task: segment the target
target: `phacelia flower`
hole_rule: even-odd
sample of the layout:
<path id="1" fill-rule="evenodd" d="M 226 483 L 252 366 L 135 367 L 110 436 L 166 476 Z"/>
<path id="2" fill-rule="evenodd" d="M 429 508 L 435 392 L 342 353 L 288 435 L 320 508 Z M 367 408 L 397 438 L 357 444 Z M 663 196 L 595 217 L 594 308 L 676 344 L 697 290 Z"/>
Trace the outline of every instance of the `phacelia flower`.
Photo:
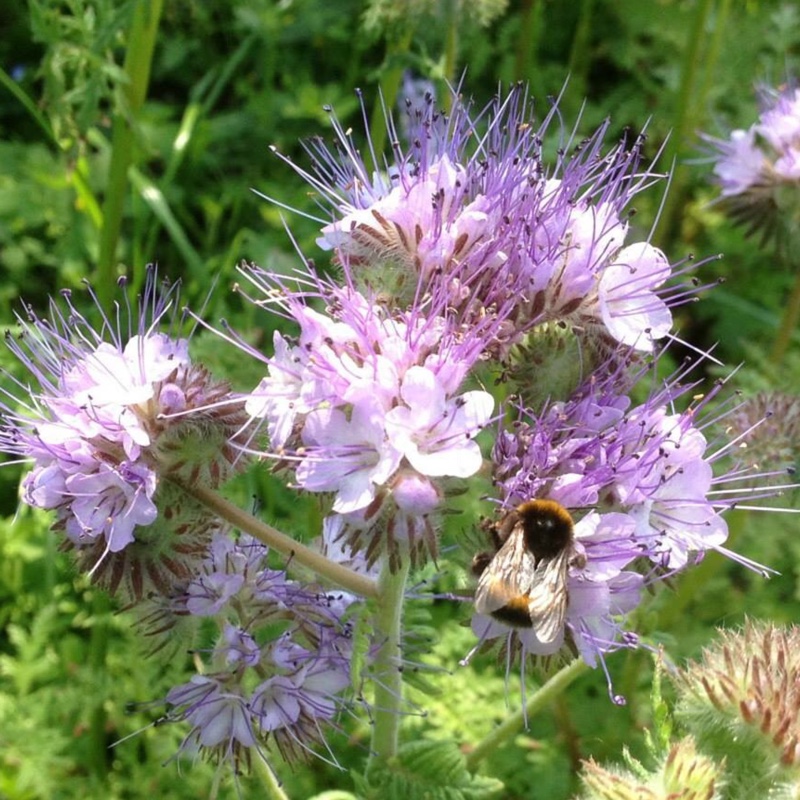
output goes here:
<path id="1" fill-rule="evenodd" d="M 727 446 L 710 446 L 704 431 L 703 410 L 721 390 L 721 383 L 682 412 L 675 411 L 675 402 L 692 387 L 681 384 L 675 377 L 641 405 L 634 406 L 613 381 L 591 382 L 569 400 L 552 403 L 539 414 L 523 409 L 514 428 L 499 432 L 493 453 L 494 479 L 500 491 L 502 508 L 511 509 L 533 498 L 555 500 L 573 515 L 575 547 L 582 557 L 571 562 L 567 589 L 569 599 L 563 636 L 544 643 L 538 640 L 535 629 L 516 628 L 490 616 L 475 614 L 472 628 L 481 640 L 502 640 L 523 655 L 553 655 L 567 642 L 575 647 L 591 666 L 617 648 L 635 646 L 638 638 L 623 629 L 619 618 L 639 605 L 641 590 L 699 561 L 708 549 L 732 555 L 724 546 L 728 529 L 720 513 L 753 496 L 748 489 L 719 491 L 720 484 L 763 475 L 763 470 L 738 463 L 715 470 Z M 733 556 L 749 567 L 759 568 L 745 559 Z"/>
<path id="2" fill-rule="evenodd" d="M 785 483 L 786 476 L 796 474 L 800 460 L 800 397 L 780 392 L 762 392 L 757 395 L 746 399 L 727 420 L 732 436 L 741 439 L 740 457 L 752 465 L 773 464 L 778 469 L 768 482 L 772 485 Z"/>
<path id="3" fill-rule="evenodd" d="M 724 796 L 721 790 L 727 784 L 724 762 L 719 764 L 698 750 L 697 743 L 690 737 L 686 737 L 671 746 L 669 750 L 653 771 L 648 773 L 644 765 L 636 763 L 632 770 L 619 767 L 606 768 L 591 759 L 583 764 L 581 775 L 583 790 L 580 795 L 581 800 L 666 800 L 677 797 L 687 800 L 717 800 Z"/>
<path id="4" fill-rule="evenodd" d="M 343 592 L 331 592 L 304 585 L 267 565 L 268 548 L 246 536 L 234 542 L 229 536 L 215 536 L 208 556 L 186 589 L 169 600 L 173 620 L 187 616 L 214 619 L 219 635 L 213 648 L 198 652 L 206 671 L 171 689 L 165 699 L 167 711 L 161 722 L 188 722 L 190 727 L 180 750 L 196 751 L 213 762 L 248 766 L 253 756 L 260 757 L 267 741 L 274 741 L 284 757 L 295 758 L 311 752 L 314 746 L 323 742 L 324 727 L 332 724 L 347 700 L 346 690 L 351 686 L 352 624 L 347 618 L 357 599 Z M 169 618 L 165 609 L 159 618 L 161 623 Z M 162 624 L 161 635 L 169 628 Z"/>
<path id="5" fill-rule="evenodd" d="M 482 389 L 463 390 L 464 380 L 479 360 L 487 339 L 486 326 L 468 331 L 442 316 L 429 316 L 420 308 L 393 312 L 352 289 L 342 289 L 308 272 L 327 304 L 326 314 L 308 307 L 307 291 L 292 291 L 268 273 L 253 269 L 248 274 L 265 295 L 277 303 L 299 324 L 300 334 L 294 342 L 276 332 L 274 356 L 267 360 L 267 375 L 246 399 L 246 412 L 266 426 L 271 452 L 293 471 L 296 488 L 332 495 L 332 511 L 345 520 L 343 535 L 353 544 L 365 543 L 370 565 L 387 548 L 396 558 L 399 547 L 416 557 L 436 552 L 436 539 L 429 520 L 445 499 L 443 481 L 468 478 L 481 468 L 483 459 L 475 437 L 492 418 L 494 399 Z"/>
<path id="6" fill-rule="evenodd" d="M 314 159 L 313 173 L 292 165 L 319 194 L 319 202 L 334 218 L 321 228 L 320 246 L 330 250 L 356 286 L 401 309 L 421 297 L 448 295 L 447 307 L 466 325 L 491 316 L 500 320 L 486 349 L 500 357 L 530 329 L 551 321 L 646 352 L 670 330 L 671 315 L 664 291 L 672 269 L 664 254 L 648 242 L 626 242 L 630 230 L 625 209 L 637 193 L 661 177 L 641 165 L 642 136 L 604 151 L 606 125 L 568 154 L 569 141 L 563 142 L 553 166 L 546 166 L 542 145 L 556 116 L 555 106 L 538 125 L 530 117 L 531 100 L 519 85 L 473 118 L 469 105 L 455 96 L 450 117 L 438 110 L 430 96 L 425 104 L 409 104 L 409 146 L 403 149 L 392 120 L 387 118 L 394 158 L 383 167 L 372 150 L 373 166 L 361 157 L 362 150 L 334 117 L 335 150 L 316 139 L 306 146 Z"/>
<path id="7" fill-rule="evenodd" d="M 174 583 L 187 579 L 204 552 L 217 523 L 165 477 L 215 487 L 234 472 L 241 455 L 232 445 L 246 419 L 241 402 L 232 399 L 226 385 L 212 381 L 204 368 L 191 363 L 187 340 L 159 332 L 156 327 L 175 315 L 176 287 L 160 289 L 151 270 L 137 318 L 130 321 L 132 330 L 103 316 L 98 330 L 76 309 L 68 292 L 61 303 L 51 302 L 50 319 L 40 318 L 29 307 L 19 320 L 20 337 L 7 336 L 8 346 L 30 373 L 34 386 L 19 385 L 19 398 L 10 392 L 2 406 L 4 417 L 0 433 L 0 448 L 33 465 L 23 481 L 23 498 L 28 504 L 56 512 L 55 530 L 64 532 L 65 544 L 76 551 L 81 564 L 111 592 L 121 588 L 128 599 L 138 600 L 151 591 L 169 593 Z"/>
<path id="8" fill-rule="evenodd" d="M 403 146 L 391 117 L 386 120 L 393 153 L 387 158 L 363 146 L 334 118 L 335 147 L 315 139 L 306 146 L 314 161 L 311 171 L 291 165 L 316 190 L 321 211 L 319 245 L 331 254 L 340 279 L 325 278 L 309 263 L 295 281 L 252 267 L 244 272 L 258 291 L 255 304 L 275 310 L 298 328 L 294 338 L 275 333 L 274 354 L 265 358 L 241 341 L 240 347 L 266 363 L 266 375 L 246 400 L 246 411 L 267 430 L 270 449 L 261 453 L 291 472 L 295 488 L 330 495 L 331 511 L 327 524 L 354 557 L 363 556 L 369 569 L 385 554 L 391 566 L 437 553 L 434 521 L 454 480 L 471 478 L 484 463 L 475 436 L 495 420 L 499 427 L 491 461 L 503 513 L 535 498 L 555 501 L 574 517 L 574 555 L 567 571 L 568 606 L 558 635 L 537 638 L 536 630 L 518 630 L 495 618 L 477 615 L 472 625 L 481 640 L 503 640 L 524 655 L 554 655 L 566 644 L 594 666 L 616 648 L 636 645 L 636 636 L 623 630 L 622 617 L 638 605 L 642 590 L 695 563 L 708 550 L 725 551 L 727 528 L 720 514 L 748 493 L 717 493 L 720 483 L 754 472 L 738 465 L 720 474 L 717 460 L 730 449 L 710 444 L 698 416 L 719 389 L 680 412 L 674 404 L 689 388 L 674 378 L 637 406 L 628 394 L 660 354 L 655 343 L 671 334 L 673 304 L 689 299 L 696 289 L 670 286 L 680 272 L 652 242 L 635 239 L 628 211 L 632 198 L 662 178 L 643 162 L 644 135 L 605 147 L 607 124 L 577 146 L 565 135 L 551 164 L 546 163 L 544 143 L 559 119 L 555 104 L 539 123 L 533 120 L 526 90 L 518 86 L 477 114 L 457 96 L 449 116 L 437 110 L 432 99 L 408 105 L 409 146 Z M 525 389 L 520 363 L 533 352 L 537 371 L 548 356 L 545 346 L 565 330 L 578 345 L 579 364 L 565 383 L 546 382 L 535 405 Z M 519 396 L 520 420 L 510 428 L 487 390 L 466 384 L 477 373 L 482 381 L 487 373 Z"/>
<path id="9" fill-rule="evenodd" d="M 765 240 L 773 234 L 782 217 L 797 221 L 800 209 L 796 200 L 800 183 L 800 88 L 792 84 L 778 91 L 762 89 L 762 110 L 758 120 L 746 130 L 735 129 L 726 140 L 705 135 L 704 139 L 713 149 L 715 159 L 714 174 L 721 188 L 721 202 L 734 220 L 746 226 L 750 234 L 760 229 Z"/>
<path id="10" fill-rule="evenodd" d="M 270 453 L 294 473 L 294 484 L 301 489 L 332 494 L 332 512 L 345 516 L 347 542 L 367 550 L 370 564 L 383 552 L 437 553 L 430 517 L 447 493 L 447 482 L 475 475 L 483 461 L 475 436 L 492 418 L 494 402 L 488 391 L 463 387 L 480 363 L 501 361 L 530 334 L 556 325 L 570 329 L 593 344 L 585 353 L 648 352 L 672 327 L 668 281 L 674 272 L 666 256 L 648 241 L 629 242 L 628 204 L 637 193 L 662 177 L 642 165 L 643 136 L 605 149 L 606 125 L 568 154 L 568 140 L 551 168 L 544 163 L 543 141 L 558 114 L 554 106 L 539 125 L 532 122 L 528 94 L 518 85 L 474 118 L 469 106 L 456 97 L 450 117 L 437 110 L 431 97 L 408 106 L 409 147 L 401 147 L 392 118 L 387 118 L 394 155 L 383 166 L 375 153 L 371 169 L 352 139 L 334 117 L 335 153 L 318 139 L 306 146 L 314 159 L 313 173 L 291 165 L 316 189 L 326 214 L 318 241 L 341 269 L 341 283 L 321 278 L 311 265 L 292 287 L 282 277 L 251 267 L 246 274 L 262 293 L 253 302 L 278 309 L 300 328 L 295 341 L 277 332 L 265 377 L 247 400 L 246 411 L 268 431 Z"/>

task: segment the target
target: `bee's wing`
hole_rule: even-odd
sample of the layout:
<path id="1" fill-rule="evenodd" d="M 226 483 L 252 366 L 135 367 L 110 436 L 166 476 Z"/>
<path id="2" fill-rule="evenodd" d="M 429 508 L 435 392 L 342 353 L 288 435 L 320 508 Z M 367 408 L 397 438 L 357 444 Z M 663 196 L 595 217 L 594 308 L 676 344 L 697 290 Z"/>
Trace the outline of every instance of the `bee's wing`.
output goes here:
<path id="1" fill-rule="evenodd" d="M 539 641 L 545 644 L 553 642 L 561 635 L 565 622 L 568 603 L 568 590 L 567 586 L 571 553 L 570 548 L 566 548 L 551 559 L 542 560 L 536 567 L 528 593 L 528 606 L 533 628 Z"/>
<path id="2" fill-rule="evenodd" d="M 525 546 L 524 537 L 520 528 L 515 528 L 487 567 L 480 576 L 475 596 L 475 607 L 477 612 L 483 614 L 491 614 L 523 595 L 527 595 L 533 586 L 537 563 L 535 558 Z"/>

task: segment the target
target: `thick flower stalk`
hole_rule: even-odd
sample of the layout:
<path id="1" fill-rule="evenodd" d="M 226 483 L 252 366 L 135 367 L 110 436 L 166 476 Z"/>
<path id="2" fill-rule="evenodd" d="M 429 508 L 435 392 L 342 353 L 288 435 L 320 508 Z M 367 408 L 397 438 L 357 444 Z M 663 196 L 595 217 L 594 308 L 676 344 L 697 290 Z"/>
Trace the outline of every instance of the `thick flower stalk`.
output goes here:
<path id="1" fill-rule="evenodd" d="M 4 417 L 0 435 L 0 448 L 33 465 L 23 480 L 23 499 L 30 505 L 56 512 L 55 529 L 63 533 L 65 546 L 75 550 L 79 561 L 100 584 L 134 602 L 152 593 L 169 594 L 175 585 L 189 578 L 202 559 L 218 523 L 166 479 L 170 477 L 215 488 L 244 464 L 235 443 L 247 418 L 241 402 L 232 398 L 226 385 L 212 380 L 206 369 L 190 361 L 187 340 L 156 331 L 176 316 L 177 288 L 159 287 L 151 270 L 138 313 L 118 310 L 117 321 L 103 316 L 98 330 L 73 304 L 71 296 L 65 292 L 61 304 L 52 301 L 49 319 L 38 317 L 31 308 L 20 321 L 20 336 L 7 335 L 8 347 L 28 369 L 35 385 L 22 385 L 2 403 Z"/>

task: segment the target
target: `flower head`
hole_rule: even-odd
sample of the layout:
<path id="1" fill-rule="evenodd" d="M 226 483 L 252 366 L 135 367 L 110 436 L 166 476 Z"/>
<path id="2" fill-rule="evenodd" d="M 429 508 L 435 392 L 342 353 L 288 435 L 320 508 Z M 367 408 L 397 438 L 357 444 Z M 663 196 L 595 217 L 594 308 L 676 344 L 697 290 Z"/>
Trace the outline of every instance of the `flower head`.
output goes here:
<path id="1" fill-rule="evenodd" d="M 673 270 L 664 254 L 648 242 L 629 242 L 628 204 L 636 194 L 661 177 L 642 165 L 643 136 L 605 148 L 606 125 L 571 151 L 568 138 L 552 166 L 546 166 L 543 141 L 558 117 L 555 105 L 539 124 L 533 124 L 528 93 L 519 85 L 477 114 L 457 96 L 449 116 L 438 110 L 431 96 L 408 106 L 409 147 L 401 146 L 391 117 L 386 120 L 394 145 L 391 159 L 382 164 L 370 148 L 359 148 L 334 117 L 335 151 L 316 139 L 306 146 L 314 161 L 313 174 L 292 165 L 318 192 L 320 205 L 327 211 L 318 242 L 342 269 L 341 283 L 321 278 L 311 265 L 294 287 L 281 277 L 251 267 L 246 274 L 260 290 L 259 306 L 272 303 L 300 327 L 296 341 L 277 333 L 265 377 L 247 401 L 247 411 L 268 429 L 271 452 L 292 470 L 297 488 L 333 494 L 333 511 L 346 517 L 347 541 L 367 548 L 371 560 L 387 549 L 396 558 L 397 548 L 436 553 L 430 517 L 447 493 L 446 481 L 474 476 L 483 461 L 474 437 L 492 419 L 493 399 L 487 391 L 463 386 L 480 363 L 502 361 L 528 337 L 559 325 L 590 344 L 584 351 L 601 357 L 650 351 L 672 324 L 665 286 Z M 373 153 L 370 166 L 361 151 Z"/>
<path id="2" fill-rule="evenodd" d="M 648 773 L 643 765 L 628 758 L 628 765 L 634 765 L 632 769 L 613 768 L 607 769 L 591 759 L 583 764 L 581 776 L 583 791 L 580 796 L 584 800 L 663 800 L 679 797 L 685 800 L 718 800 L 723 796 L 722 789 L 726 784 L 726 772 L 724 767 L 699 751 L 696 742 L 689 736 L 672 745 L 655 769 Z"/>
<path id="3" fill-rule="evenodd" d="M 502 507 L 510 510 L 533 498 L 548 498 L 568 509 L 573 517 L 575 547 L 582 557 L 571 561 L 566 588 L 568 599 L 563 635 L 543 643 L 534 629 L 519 629 L 493 617 L 475 614 L 472 627 L 481 640 L 504 640 L 524 655 L 553 655 L 568 640 L 592 666 L 608 652 L 637 644 L 637 637 L 622 630 L 619 618 L 639 605 L 642 590 L 697 562 L 708 549 L 730 554 L 724 547 L 728 529 L 720 513 L 750 495 L 748 490 L 718 492 L 719 484 L 762 472 L 738 463 L 719 470 L 716 462 L 730 449 L 724 445 L 712 450 L 703 431 L 703 411 L 720 391 L 721 385 L 680 412 L 675 411 L 676 400 L 691 388 L 674 378 L 642 404 L 634 406 L 613 380 L 591 382 L 566 402 L 553 403 L 538 415 L 522 408 L 519 421 L 510 431 L 500 431 L 494 450 L 494 479 L 500 490 Z"/>
<path id="4" fill-rule="evenodd" d="M 764 88 L 762 92 L 762 110 L 758 121 L 745 130 L 735 129 L 726 140 L 704 135 L 704 140 L 712 147 L 715 157 L 714 174 L 721 188 L 721 200 L 733 219 L 747 227 L 749 234 L 761 229 L 764 240 L 773 234 L 781 216 L 785 215 L 796 221 L 798 217 L 797 188 L 800 177 L 800 88 L 791 84 L 778 91 Z"/>
<path id="5" fill-rule="evenodd" d="M 743 401 L 728 420 L 732 435 L 741 440 L 740 457 L 755 466 L 762 463 L 775 465 L 776 471 L 769 483 L 784 484 L 787 475 L 794 475 L 800 463 L 800 397 L 780 392 L 762 392 Z"/>
<path id="6" fill-rule="evenodd" d="M 793 776 L 795 782 L 800 761 L 800 630 L 795 626 L 783 628 L 774 624 L 748 621 L 742 630 L 723 632 L 718 640 L 705 650 L 701 659 L 687 664 L 674 678 L 680 693 L 679 715 L 692 727 L 700 741 L 718 748 L 722 745 L 730 755 L 732 769 L 745 769 L 747 778 L 767 773 L 776 778 Z M 760 763 L 757 768 L 752 759 Z"/>
<path id="7" fill-rule="evenodd" d="M 319 193 L 320 202 L 334 217 L 321 229 L 320 246 L 330 249 L 355 285 L 400 308 L 423 297 L 447 297 L 446 307 L 467 325 L 490 316 L 500 321 L 486 349 L 500 357 L 530 329 L 554 320 L 646 352 L 670 329 L 671 313 L 661 294 L 671 269 L 665 255 L 647 242 L 625 243 L 630 229 L 624 211 L 634 195 L 660 177 L 640 164 L 644 137 L 604 150 L 605 125 L 569 154 L 569 141 L 563 143 L 554 166 L 546 166 L 542 147 L 557 114 L 555 106 L 538 125 L 531 118 L 531 101 L 520 85 L 473 117 L 469 104 L 455 96 L 450 117 L 438 110 L 433 100 L 409 106 L 409 147 L 402 148 L 391 118 L 386 120 L 394 143 L 393 159 L 383 167 L 365 162 L 362 151 L 334 117 L 337 145 L 333 152 L 319 139 L 307 145 L 314 160 L 314 173 L 294 167 Z"/>
<path id="8" fill-rule="evenodd" d="M 368 547 L 370 563 L 387 549 L 396 556 L 398 547 L 419 557 L 427 549 L 435 554 L 435 540 L 428 520 L 444 499 L 443 481 L 471 476 L 482 466 L 482 455 L 474 437 L 491 419 L 495 401 L 486 390 L 464 390 L 462 384 L 481 356 L 492 323 L 471 330 L 414 306 L 402 313 L 370 300 L 354 290 L 338 288 L 309 273 L 327 304 L 325 314 L 309 307 L 307 293 L 289 289 L 268 273 L 251 269 L 250 276 L 266 296 L 278 300 L 301 329 L 295 342 L 275 334 L 275 355 L 268 360 L 268 374 L 246 400 L 246 411 L 267 426 L 270 448 L 293 473 L 295 486 L 307 491 L 332 494 L 332 511 L 345 519 L 344 534 L 353 544 L 369 538 L 383 547 Z"/>
<path id="9" fill-rule="evenodd" d="M 325 726 L 332 724 L 346 700 L 345 691 L 351 685 L 352 625 L 347 618 L 357 599 L 342 592 L 330 592 L 303 585 L 289 578 L 284 570 L 272 570 L 267 563 L 268 548 L 245 536 L 236 542 L 225 536 L 216 536 L 198 575 L 170 601 L 173 617 L 187 616 L 213 619 L 220 634 L 213 648 L 201 652 L 207 671 L 172 689 L 165 698 L 167 710 L 163 721 L 190 723 L 181 750 L 196 749 L 215 763 L 248 764 L 254 753 L 259 758 L 266 742 L 274 741 L 285 757 L 300 757 L 322 741 Z"/>
<path id="10" fill-rule="evenodd" d="M 529 500 L 547 499 L 568 510 L 574 519 L 570 557 L 558 559 L 552 574 L 565 581 L 569 602 L 557 632 L 511 629 L 500 616 L 476 616 L 472 626 L 482 640 L 501 639 L 524 654 L 551 655 L 567 643 L 591 664 L 601 663 L 605 653 L 638 642 L 622 628 L 621 617 L 637 606 L 643 589 L 697 562 L 707 550 L 723 550 L 728 530 L 720 514 L 744 495 L 716 493 L 719 481 L 743 477 L 745 467 L 714 475 L 718 457 L 729 449 L 710 444 L 698 417 L 720 389 L 678 411 L 675 402 L 690 388 L 674 377 L 636 406 L 628 394 L 661 353 L 654 344 L 671 333 L 673 303 L 689 298 L 695 289 L 668 288 L 676 269 L 652 242 L 634 240 L 628 210 L 631 199 L 662 177 L 642 162 L 643 135 L 606 148 L 607 124 L 577 146 L 565 135 L 553 163 L 546 161 L 544 142 L 557 125 L 557 105 L 536 123 L 525 88 L 517 86 L 477 114 L 458 96 L 449 115 L 440 112 L 431 98 L 408 106 L 409 145 L 403 147 L 391 118 L 386 118 L 393 154 L 384 160 L 370 146 L 360 147 L 334 117 L 335 148 L 315 139 L 306 146 L 314 161 L 312 173 L 291 165 L 316 190 L 323 217 L 318 241 L 341 270 L 341 283 L 321 278 L 311 266 L 292 288 L 284 278 L 250 270 L 263 295 L 257 304 L 274 303 L 300 327 L 296 341 L 277 335 L 266 377 L 248 399 L 247 409 L 270 433 L 272 454 L 293 471 L 298 488 L 330 493 L 340 539 L 373 564 L 384 551 L 391 561 L 423 549 L 436 554 L 430 517 L 447 493 L 447 481 L 476 474 L 482 461 L 474 437 L 493 417 L 492 397 L 484 390 L 468 390 L 463 382 L 484 363 L 519 396 L 520 419 L 510 428 L 501 414 L 492 461 L 501 510 L 507 515 Z M 549 379 L 570 358 L 573 362 L 564 381 Z M 524 383 L 544 383 L 535 397 Z"/>
<path id="11" fill-rule="evenodd" d="M 187 578 L 215 528 L 214 521 L 176 488 L 163 481 L 167 476 L 215 487 L 235 469 L 239 454 L 231 445 L 245 420 L 240 403 L 231 398 L 226 386 L 212 381 L 204 369 L 191 363 L 187 340 L 172 337 L 155 329 L 173 315 L 177 297 L 176 286 L 161 291 L 151 270 L 137 318 L 130 321 L 133 332 L 103 316 L 99 331 L 76 309 L 68 292 L 61 303 L 51 302 L 50 319 L 40 318 L 28 307 L 26 319 L 19 318 L 20 338 L 6 337 L 10 349 L 28 369 L 36 387 L 19 385 L 21 400 L 10 393 L 3 405 L 4 419 L 0 435 L 0 448 L 33 463 L 23 482 L 23 497 L 28 504 L 56 511 L 55 529 L 63 531 L 69 546 L 76 550 L 82 563 L 112 591 L 121 587 L 130 599 L 139 599 L 149 591 L 168 592 L 173 582 Z"/>

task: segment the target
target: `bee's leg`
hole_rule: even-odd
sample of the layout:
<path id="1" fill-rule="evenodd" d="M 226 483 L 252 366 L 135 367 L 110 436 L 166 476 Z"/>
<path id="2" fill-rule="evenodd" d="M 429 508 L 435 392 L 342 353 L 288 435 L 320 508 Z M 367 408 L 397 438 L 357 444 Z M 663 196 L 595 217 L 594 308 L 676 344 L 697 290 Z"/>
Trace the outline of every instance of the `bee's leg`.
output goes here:
<path id="1" fill-rule="evenodd" d="M 477 554 L 473 558 L 471 568 L 473 575 L 478 577 L 487 569 L 495 554 L 488 552 L 482 552 Z"/>

